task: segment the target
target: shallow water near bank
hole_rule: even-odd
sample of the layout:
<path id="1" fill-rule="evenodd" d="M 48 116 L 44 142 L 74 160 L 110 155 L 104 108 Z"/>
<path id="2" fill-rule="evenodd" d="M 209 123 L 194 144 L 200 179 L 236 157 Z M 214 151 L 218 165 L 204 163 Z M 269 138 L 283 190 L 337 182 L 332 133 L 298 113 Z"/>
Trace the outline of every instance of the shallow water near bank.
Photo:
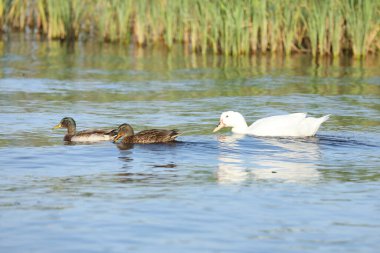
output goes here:
<path id="1" fill-rule="evenodd" d="M 37 42 L 31 38 L 11 38 L 1 44 L 0 121 L 0 250 L 6 252 L 192 252 L 196 251 L 207 252 L 377 252 L 379 239 L 380 149 L 380 80 L 379 61 L 369 59 L 363 62 L 336 61 L 315 63 L 305 55 L 281 60 L 275 57 L 245 58 L 203 57 L 185 54 L 179 47 L 170 52 L 157 49 L 139 49 L 107 44 L 80 43 L 71 48 L 57 42 Z M 220 113 L 228 110 L 240 111 L 251 122 L 262 117 L 293 112 L 308 112 L 312 116 L 333 115 L 322 127 L 315 138 L 263 138 L 233 135 L 226 129 L 213 135 L 212 130 L 218 122 Z M 76 119 L 78 129 L 115 126 L 129 122 L 137 131 L 150 128 L 178 129 L 183 132 L 176 143 L 118 147 L 110 142 L 68 145 L 62 141 L 65 130 L 51 130 L 65 115 Z"/>

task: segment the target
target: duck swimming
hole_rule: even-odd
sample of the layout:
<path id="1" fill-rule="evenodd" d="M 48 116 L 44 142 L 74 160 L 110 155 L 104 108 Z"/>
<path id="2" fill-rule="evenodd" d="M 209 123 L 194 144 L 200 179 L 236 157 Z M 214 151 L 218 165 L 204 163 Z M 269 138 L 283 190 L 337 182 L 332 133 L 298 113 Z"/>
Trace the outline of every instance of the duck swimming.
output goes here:
<path id="1" fill-rule="evenodd" d="M 54 129 L 63 128 L 67 128 L 67 133 L 64 137 L 64 141 L 75 142 L 91 142 L 111 140 L 116 136 L 117 130 L 115 129 L 101 129 L 85 130 L 77 132 L 76 131 L 76 124 L 73 118 L 69 117 L 65 117 L 60 121 L 61 122 L 52 128 Z"/>
<path id="2" fill-rule="evenodd" d="M 153 129 L 141 131 L 135 134 L 133 128 L 128 124 L 123 124 L 118 127 L 116 138 L 114 138 L 114 142 L 117 142 L 122 137 L 121 143 L 126 144 L 134 143 L 138 144 L 138 143 L 142 144 L 161 143 L 170 142 L 175 141 L 175 139 L 180 133 L 176 130 L 169 130 Z"/>
<path id="3" fill-rule="evenodd" d="M 213 133 L 225 127 L 232 127 L 232 133 L 245 134 L 258 136 L 279 137 L 305 137 L 314 136 L 323 122 L 327 121 L 330 115 L 326 115 L 320 118 L 308 117 L 306 113 L 296 113 L 284 115 L 273 116 L 260 119 L 254 122 L 252 125 L 248 126 L 243 116 L 238 112 L 229 111 L 221 113 L 219 124 L 213 131 Z"/>

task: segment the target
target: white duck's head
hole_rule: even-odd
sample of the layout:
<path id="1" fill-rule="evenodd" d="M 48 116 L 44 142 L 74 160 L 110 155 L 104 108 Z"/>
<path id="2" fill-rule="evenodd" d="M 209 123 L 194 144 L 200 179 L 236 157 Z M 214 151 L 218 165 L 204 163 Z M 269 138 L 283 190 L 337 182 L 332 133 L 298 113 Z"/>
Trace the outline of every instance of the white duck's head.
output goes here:
<path id="1" fill-rule="evenodd" d="M 232 127 L 234 132 L 238 132 L 238 131 L 235 130 L 244 130 L 247 128 L 247 124 L 243 116 L 238 112 L 230 111 L 226 111 L 228 112 L 223 112 L 220 117 L 220 120 L 218 126 L 212 131 L 215 132 L 225 127 Z"/>

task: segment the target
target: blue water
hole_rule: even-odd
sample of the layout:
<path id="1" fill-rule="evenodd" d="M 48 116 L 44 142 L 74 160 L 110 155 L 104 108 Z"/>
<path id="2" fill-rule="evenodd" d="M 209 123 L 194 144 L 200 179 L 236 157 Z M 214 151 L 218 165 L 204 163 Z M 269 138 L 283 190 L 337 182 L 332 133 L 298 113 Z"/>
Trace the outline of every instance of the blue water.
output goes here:
<path id="1" fill-rule="evenodd" d="M 0 97 L 0 252 L 334 252 L 378 252 L 380 237 L 380 172 L 380 120 L 380 69 L 377 61 L 347 64 L 316 65 L 305 56 L 280 62 L 276 59 L 231 59 L 207 57 L 184 56 L 181 50 L 171 52 L 122 50 L 115 45 L 78 44 L 73 51 L 58 43 L 14 39 L 2 47 L 1 63 Z M 227 130 L 212 134 L 222 112 L 228 110 L 240 111 L 250 123 L 259 118 L 291 112 L 309 112 L 312 116 L 333 115 L 322 127 L 315 138 L 263 138 L 233 135 Z M 183 132 L 176 143 L 128 146 L 121 148 L 109 142 L 67 145 L 62 141 L 64 130 L 51 130 L 65 115 L 76 119 L 78 128 L 111 127 L 128 121 L 137 131 L 150 128 L 178 129 Z"/>

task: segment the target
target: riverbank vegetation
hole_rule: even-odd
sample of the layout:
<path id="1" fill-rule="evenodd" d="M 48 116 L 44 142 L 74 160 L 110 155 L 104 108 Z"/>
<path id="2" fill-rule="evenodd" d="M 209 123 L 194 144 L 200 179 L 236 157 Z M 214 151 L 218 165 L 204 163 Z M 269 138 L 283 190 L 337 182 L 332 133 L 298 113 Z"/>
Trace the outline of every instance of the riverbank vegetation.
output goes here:
<path id="1" fill-rule="evenodd" d="M 170 0 L 6 0 L 0 0 L 0 22 L 3 33 L 14 31 L 31 31 L 44 38 L 70 41 L 81 40 L 94 40 L 138 45 L 143 47 L 163 44 L 170 49 L 174 43 L 184 43 L 189 50 L 202 54 L 211 53 L 229 55 L 252 54 L 270 54 L 289 55 L 295 53 L 307 53 L 316 56 L 329 56 L 334 57 L 347 54 L 358 58 L 380 52 L 380 1 L 376 0 L 249 0 L 184 0 L 180 1 Z"/>

